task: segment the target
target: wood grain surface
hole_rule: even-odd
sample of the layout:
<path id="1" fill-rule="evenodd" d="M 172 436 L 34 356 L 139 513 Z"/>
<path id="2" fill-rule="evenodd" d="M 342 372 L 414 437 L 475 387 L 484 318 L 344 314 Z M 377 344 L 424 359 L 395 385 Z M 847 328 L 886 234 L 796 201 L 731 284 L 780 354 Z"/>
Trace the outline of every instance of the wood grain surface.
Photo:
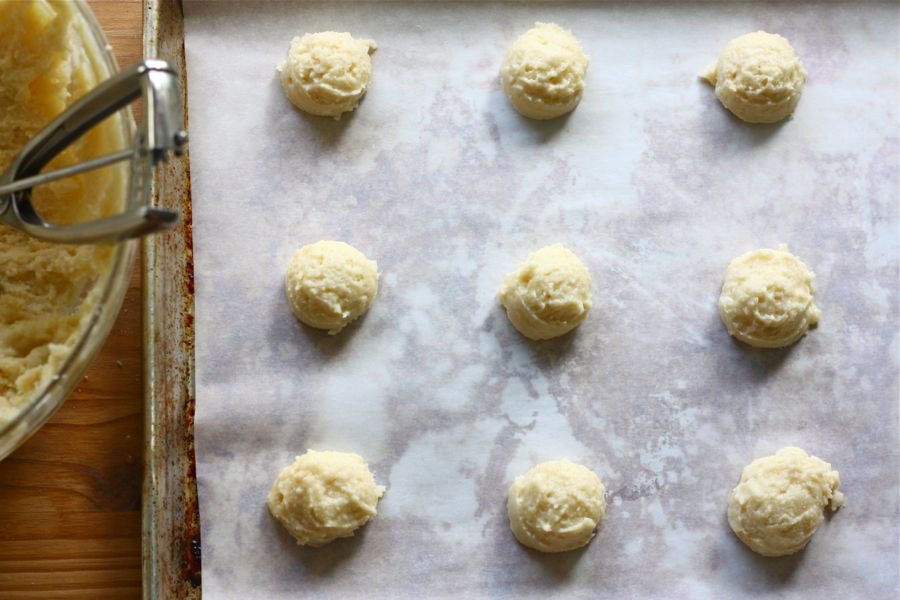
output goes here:
<path id="1" fill-rule="evenodd" d="M 135 265 L 123 309 L 102 351 L 70 398 L 44 427 L 0 465 L 0 599 L 103 598 L 140 598 L 141 594 L 142 375 L 140 264 Z M 141 58 L 142 0 L 89 0 L 122 66 Z"/>

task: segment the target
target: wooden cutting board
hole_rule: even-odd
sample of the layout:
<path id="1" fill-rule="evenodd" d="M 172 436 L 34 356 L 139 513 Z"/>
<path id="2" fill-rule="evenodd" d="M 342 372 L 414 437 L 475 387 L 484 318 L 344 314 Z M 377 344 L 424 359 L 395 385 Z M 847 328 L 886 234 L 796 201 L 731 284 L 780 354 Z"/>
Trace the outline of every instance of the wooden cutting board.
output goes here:
<path id="1" fill-rule="evenodd" d="M 66 598 L 141 598 L 141 503 L 143 426 L 140 264 L 136 264 L 124 305 L 108 341 L 79 386 L 55 416 L 41 430 L 0 465 L 0 597 L 4 600 Z M 121 66 L 140 60 L 142 45 L 142 0 L 88 0 L 106 34 Z"/>

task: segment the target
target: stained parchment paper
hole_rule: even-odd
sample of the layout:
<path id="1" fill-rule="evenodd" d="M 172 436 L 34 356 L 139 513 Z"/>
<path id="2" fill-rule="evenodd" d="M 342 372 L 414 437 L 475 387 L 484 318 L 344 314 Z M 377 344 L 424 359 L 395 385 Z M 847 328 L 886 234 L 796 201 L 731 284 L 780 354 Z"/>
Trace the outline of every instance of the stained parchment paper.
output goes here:
<path id="1" fill-rule="evenodd" d="M 197 375 L 196 434 L 205 598 L 604 597 L 629 598 L 889 598 L 898 590 L 898 13 L 896 3 L 678 4 L 225 3 L 185 2 L 196 263 Z M 726 501 L 747 462 L 788 445 L 798 445 L 838 468 L 848 504 L 823 524 L 806 551 L 779 560 L 758 557 L 744 547 L 726 525 Z M 320 549 L 299 548 L 268 515 L 264 499 L 279 470 L 308 448 L 359 452 L 387 488 L 376 518 L 355 536 Z M 730 340 L 716 310 L 717 297 L 728 260 L 746 251 L 786 242 L 815 272 L 822 324 L 791 349 L 757 351 Z M 504 496 L 513 477 L 540 461 L 567 457 L 598 472 L 608 488 L 609 511 L 592 544 L 580 551 L 544 556 L 518 545 L 508 528 Z M 745 125 L 729 115 L 697 76 L 732 37 L 758 29 L 779 32 L 792 41 L 810 74 L 796 117 L 778 125 Z M 336 337 L 300 326 L 289 312 L 283 289 L 284 269 L 296 248 L 323 239 L 345 240 L 379 262 L 380 293 L 368 315 Z M 531 251 L 561 241 L 584 259 L 594 277 L 594 308 L 576 333 L 554 341 L 531 343 L 512 329 L 495 297 L 503 276 Z M 497 68 L 508 45 L 538 19 L 571 27 L 591 57 L 584 100 L 569 118 L 532 122 L 512 111 L 498 84 Z M 284 99 L 275 70 L 293 36 L 329 28 L 376 40 L 372 85 L 359 110 L 338 121 L 301 114 Z"/>

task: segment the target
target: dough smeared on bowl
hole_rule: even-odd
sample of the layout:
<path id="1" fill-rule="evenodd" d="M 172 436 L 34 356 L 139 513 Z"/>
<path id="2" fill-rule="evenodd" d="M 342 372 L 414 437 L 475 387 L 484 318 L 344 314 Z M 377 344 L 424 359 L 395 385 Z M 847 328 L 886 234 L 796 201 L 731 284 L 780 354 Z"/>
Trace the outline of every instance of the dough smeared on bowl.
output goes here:
<path id="1" fill-rule="evenodd" d="M 111 271 L 115 250 L 114 246 L 62 245 L 39 241 L 0 223 L 0 428 L 7 424 L 46 387 L 79 342 L 101 298 L 103 277 Z M 67 0 L 58 2 L 36 0 L 27 2 L 0 2 L 0 63 L 4 64 L 0 81 L 0 171 L 5 170 L 27 142 L 76 99 L 98 84 L 89 56 L 76 29 L 77 6 Z M 70 224 L 99 218 L 119 212 L 124 202 L 126 185 L 125 168 L 116 165 L 34 188 L 32 201 L 45 219 L 57 224 Z M 120 116 L 115 116 L 95 127 L 51 162 L 49 168 L 56 168 L 120 150 L 124 145 Z"/>
<path id="2" fill-rule="evenodd" d="M 837 490 L 840 485 L 839 473 L 831 468 L 830 464 L 795 447 L 787 447 L 773 455 L 756 459 L 744 468 L 738 486 L 733 490 L 728 506 L 728 522 L 735 534 L 753 551 L 765 556 L 781 556 L 795 553 L 805 547 L 823 520 L 825 507 L 835 511 L 844 504 L 844 495 Z"/>
<path id="3" fill-rule="evenodd" d="M 558 243 L 540 249 L 532 254 L 511 273 L 507 276 L 499 293 L 500 301 L 507 311 L 508 318 L 521 334 L 533 340 L 549 339 L 566 334 L 577 326 L 586 318 L 591 306 L 591 296 L 592 278 L 586 267 L 574 253 Z"/>
<path id="4" fill-rule="evenodd" d="M 321 241 L 303 247 L 295 253 L 289 264 L 285 280 L 286 293 L 293 313 L 300 321 L 312 327 L 327 330 L 331 334 L 337 334 L 350 323 L 361 316 L 368 310 L 377 294 L 379 276 L 376 262 L 367 258 L 358 250 L 348 244 L 338 241 Z"/>
<path id="5" fill-rule="evenodd" d="M 305 34 L 301 37 L 294 37 L 290 45 L 287 58 L 277 66 L 283 90 L 290 101 L 301 110 L 314 115 L 329 116 L 339 119 L 342 114 L 355 109 L 366 92 L 371 77 L 372 65 L 370 55 L 377 47 L 375 41 L 355 39 L 348 33 L 327 31 Z"/>
<path id="6" fill-rule="evenodd" d="M 501 65 L 500 76 L 503 89 L 515 109 L 525 117 L 542 120 L 555 118 L 572 111 L 582 98 L 589 59 L 572 33 L 555 24 L 538 22 L 511 45 Z"/>
<path id="7" fill-rule="evenodd" d="M 597 475 L 586 467 L 566 460 L 542 462 L 515 479 L 509 490 L 507 506 L 511 529 L 517 540 L 524 545 L 543 552 L 561 552 L 575 549 L 585 545 L 592 539 L 595 530 L 606 513 L 605 487 Z"/>
<path id="8" fill-rule="evenodd" d="M 716 95 L 722 104 L 740 119 L 752 123 L 773 123 L 784 119 L 793 113 L 799 101 L 807 73 L 789 42 L 780 35 L 758 31 L 735 38 L 727 45 L 716 63 L 700 76 L 714 86 Z"/>
<path id="9" fill-rule="evenodd" d="M 820 311 L 814 302 L 813 274 L 802 261 L 788 251 L 787 246 L 783 244 L 776 249 L 762 249 L 745 253 L 731 261 L 725 273 L 725 280 L 718 303 L 720 315 L 729 333 L 741 341 L 755 347 L 771 348 L 788 346 L 800 339 L 810 327 L 819 321 Z"/>
<path id="10" fill-rule="evenodd" d="M 320 452 L 308 450 L 305 454 L 296 458 L 295 462 L 283 469 L 276 479 L 268 496 L 268 507 L 271 513 L 301 545 L 319 547 L 338 538 L 351 537 L 355 531 L 375 516 L 377 501 L 383 496 L 385 488 L 376 484 L 373 476 L 366 463 L 358 454 L 329 451 Z"/>

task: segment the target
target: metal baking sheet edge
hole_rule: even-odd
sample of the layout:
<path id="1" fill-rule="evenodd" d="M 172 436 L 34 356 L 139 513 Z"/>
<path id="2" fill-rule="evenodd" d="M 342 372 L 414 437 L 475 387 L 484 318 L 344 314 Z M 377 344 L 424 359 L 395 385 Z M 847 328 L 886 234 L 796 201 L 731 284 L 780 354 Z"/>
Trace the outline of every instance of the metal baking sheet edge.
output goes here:
<path id="1" fill-rule="evenodd" d="M 152 184 L 152 203 L 178 209 L 181 216 L 179 224 L 173 231 L 143 239 L 143 324 L 145 417 L 144 426 L 144 472 L 142 496 L 142 546 L 143 598 L 195 600 L 201 598 L 200 569 L 200 536 L 193 435 L 194 397 L 194 300 L 191 198 L 188 153 L 182 157 L 174 158 L 157 169 Z M 184 24 L 181 0 L 143 0 L 143 49 L 145 57 L 158 57 L 172 62 L 179 69 L 183 104 L 187 121 L 187 97 L 184 46 Z"/>

